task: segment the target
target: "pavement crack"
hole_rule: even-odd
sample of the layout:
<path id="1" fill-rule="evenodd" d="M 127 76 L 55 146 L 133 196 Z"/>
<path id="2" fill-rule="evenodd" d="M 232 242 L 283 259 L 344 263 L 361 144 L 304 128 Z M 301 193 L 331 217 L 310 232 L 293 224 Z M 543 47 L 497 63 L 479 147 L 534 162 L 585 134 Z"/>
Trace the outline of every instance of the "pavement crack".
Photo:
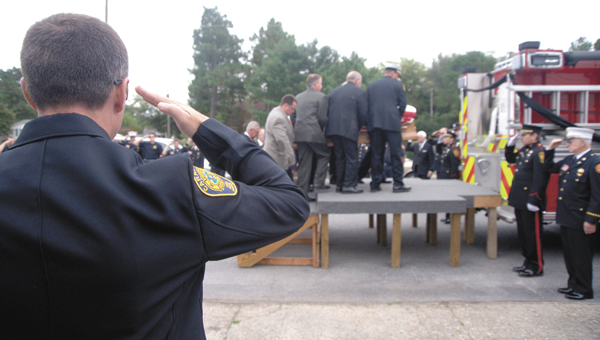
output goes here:
<path id="1" fill-rule="evenodd" d="M 468 337 L 469 339 L 473 339 L 473 337 L 470 333 L 470 330 L 458 316 L 455 312 L 455 309 L 448 303 L 443 303 L 442 305 L 446 306 L 449 310 L 453 318 L 463 329 L 465 333 Z"/>
<path id="2" fill-rule="evenodd" d="M 240 314 L 242 307 L 241 305 L 238 305 L 236 310 L 230 321 L 230 322 L 225 332 L 225 339 L 228 339 L 229 337 L 229 332 L 231 328 L 232 325 L 240 323 L 241 321 L 237 319 L 237 316 Z"/>

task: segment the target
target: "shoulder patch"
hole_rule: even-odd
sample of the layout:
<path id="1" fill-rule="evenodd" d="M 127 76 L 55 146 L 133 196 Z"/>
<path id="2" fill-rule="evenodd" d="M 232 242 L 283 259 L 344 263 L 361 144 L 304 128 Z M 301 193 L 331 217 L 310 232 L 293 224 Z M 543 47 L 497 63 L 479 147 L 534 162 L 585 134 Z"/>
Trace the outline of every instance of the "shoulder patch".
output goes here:
<path id="1" fill-rule="evenodd" d="M 596 165 L 595 169 L 597 173 L 600 173 L 600 163 Z"/>
<path id="2" fill-rule="evenodd" d="M 544 163 L 544 159 L 545 155 L 544 151 L 540 151 L 538 154 L 540 162 L 543 163 Z"/>
<path id="3" fill-rule="evenodd" d="M 194 180 L 199 188 L 205 195 L 213 197 L 220 196 L 233 196 L 237 195 L 237 187 L 232 181 L 228 179 L 213 173 L 200 168 L 194 166 L 193 169 Z"/>
<path id="4" fill-rule="evenodd" d="M 453 155 L 458 158 L 460 154 L 460 152 L 458 148 L 455 148 L 453 151 Z"/>

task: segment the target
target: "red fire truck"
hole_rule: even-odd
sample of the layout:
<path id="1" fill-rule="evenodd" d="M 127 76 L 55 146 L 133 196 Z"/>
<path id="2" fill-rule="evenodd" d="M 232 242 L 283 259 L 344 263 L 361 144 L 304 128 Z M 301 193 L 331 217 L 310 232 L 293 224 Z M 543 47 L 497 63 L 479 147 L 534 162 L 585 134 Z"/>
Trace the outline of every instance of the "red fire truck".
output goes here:
<path id="1" fill-rule="evenodd" d="M 465 69 L 458 81 L 458 86 L 461 91 L 460 129 L 459 133 L 462 161 L 462 179 L 466 182 L 490 188 L 500 193 L 505 203 L 499 210 L 499 216 L 510 222 L 514 221 L 514 213 L 511 207 L 506 205 L 515 169 L 507 164 L 504 158 L 504 148 L 509 138 L 515 134 L 522 124 L 537 124 L 543 126 L 543 133 L 546 137 L 546 146 L 552 139 L 564 136 L 564 129 L 569 126 L 585 127 L 600 131 L 600 51 L 581 51 L 539 50 L 540 42 L 526 42 L 519 45 L 519 51 L 511 58 L 496 64 L 495 69 L 488 73 L 477 73 L 472 69 Z M 547 190 L 548 202 L 544 220 L 546 223 L 554 221 L 558 186 L 557 175 L 552 175 Z M 566 146 L 557 148 L 556 159 L 560 159 L 568 155 Z M 596 135 L 592 147 L 595 151 L 599 151 L 600 136 Z"/>

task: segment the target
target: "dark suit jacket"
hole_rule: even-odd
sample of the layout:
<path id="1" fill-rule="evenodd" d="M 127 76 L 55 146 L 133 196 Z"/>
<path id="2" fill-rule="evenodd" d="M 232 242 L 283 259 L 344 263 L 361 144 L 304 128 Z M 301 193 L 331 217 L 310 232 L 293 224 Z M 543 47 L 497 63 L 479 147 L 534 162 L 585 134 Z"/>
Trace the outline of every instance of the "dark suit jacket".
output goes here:
<path id="1" fill-rule="evenodd" d="M 414 177 L 427 176 L 428 172 L 433 170 L 434 161 L 435 153 L 432 144 L 427 140 L 426 140 L 422 149 L 420 151 L 418 142 L 414 142 L 407 144 L 407 149 L 412 148 L 414 152 L 413 161 L 413 167 Z"/>
<path id="2" fill-rule="evenodd" d="M 386 76 L 369 84 L 367 91 L 369 105 L 368 114 L 368 130 L 371 131 L 376 128 L 389 131 L 401 132 L 401 118 L 405 110 L 407 103 L 407 99 L 406 94 L 403 88 L 403 83 Z"/>
<path id="3" fill-rule="evenodd" d="M 179 155 L 144 162 L 138 154 L 112 142 L 107 132 L 86 116 L 73 113 L 38 117 L 26 124 L 12 149 L 0 155 L 0 310 L 3 339 L 205 339 L 202 323 L 202 285 L 206 261 L 221 259 L 265 246 L 294 233 L 306 220 L 310 211 L 305 196 L 282 169 L 263 151 L 247 142 L 235 132 L 213 119 L 205 120 L 192 138 L 210 161 L 229 172 L 234 180 L 228 180 L 192 166 L 190 156 Z"/>
<path id="4" fill-rule="evenodd" d="M 328 119 L 326 131 L 326 136 L 340 136 L 351 140 L 357 142 L 360 128 L 367 122 L 368 103 L 366 91 L 349 82 L 342 86 L 336 88 L 327 96 L 328 102 Z"/>

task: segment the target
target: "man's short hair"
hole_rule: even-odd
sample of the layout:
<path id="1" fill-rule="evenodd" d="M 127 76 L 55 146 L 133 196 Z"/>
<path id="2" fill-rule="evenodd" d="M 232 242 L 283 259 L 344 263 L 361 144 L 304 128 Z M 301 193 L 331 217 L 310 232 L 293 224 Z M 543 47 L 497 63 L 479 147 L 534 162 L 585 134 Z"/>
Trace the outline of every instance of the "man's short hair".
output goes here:
<path id="1" fill-rule="evenodd" d="M 128 77 L 128 57 L 126 47 L 116 32 L 107 24 L 98 19 L 85 15 L 64 13 L 54 15 L 40 21 L 31 26 L 24 39 L 21 54 L 21 67 L 27 90 L 33 102 L 40 110 L 57 105 L 83 104 L 90 109 L 96 109 L 102 107 L 108 99 L 116 81 Z"/>
<path id="2" fill-rule="evenodd" d="M 149 131 L 148 136 L 153 135 L 155 136 L 153 137 L 156 137 L 156 133 L 154 132 L 150 132 Z"/>
<path id="3" fill-rule="evenodd" d="M 346 78 L 346 82 L 353 82 L 358 79 L 362 79 L 362 78 L 361 74 L 357 71 L 352 71 L 348 73 Z"/>
<path id="4" fill-rule="evenodd" d="M 293 103 L 297 102 L 297 101 L 294 95 L 291 94 L 287 94 L 283 96 L 280 102 L 280 106 L 282 106 L 285 104 L 289 105 L 289 106 L 293 105 Z"/>
<path id="5" fill-rule="evenodd" d="M 427 133 L 424 131 L 420 131 L 416 134 L 419 136 L 421 136 L 425 138 L 427 137 Z"/>
<path id="6" fill-rule="evenodd" d="M 247 126 L 246 128 L 246 132 L 253 130 L 259 130 L 260 128 L 260 124 L 258 122 L 254 121 L 250 121 Z"/>
<path id="7" fill-rule="evenodd" d="M 322 79 L 322 77 L 318 74 L 309 74 L 306 81 L 307 87 L 310 88 L 312 87 Z"/>

